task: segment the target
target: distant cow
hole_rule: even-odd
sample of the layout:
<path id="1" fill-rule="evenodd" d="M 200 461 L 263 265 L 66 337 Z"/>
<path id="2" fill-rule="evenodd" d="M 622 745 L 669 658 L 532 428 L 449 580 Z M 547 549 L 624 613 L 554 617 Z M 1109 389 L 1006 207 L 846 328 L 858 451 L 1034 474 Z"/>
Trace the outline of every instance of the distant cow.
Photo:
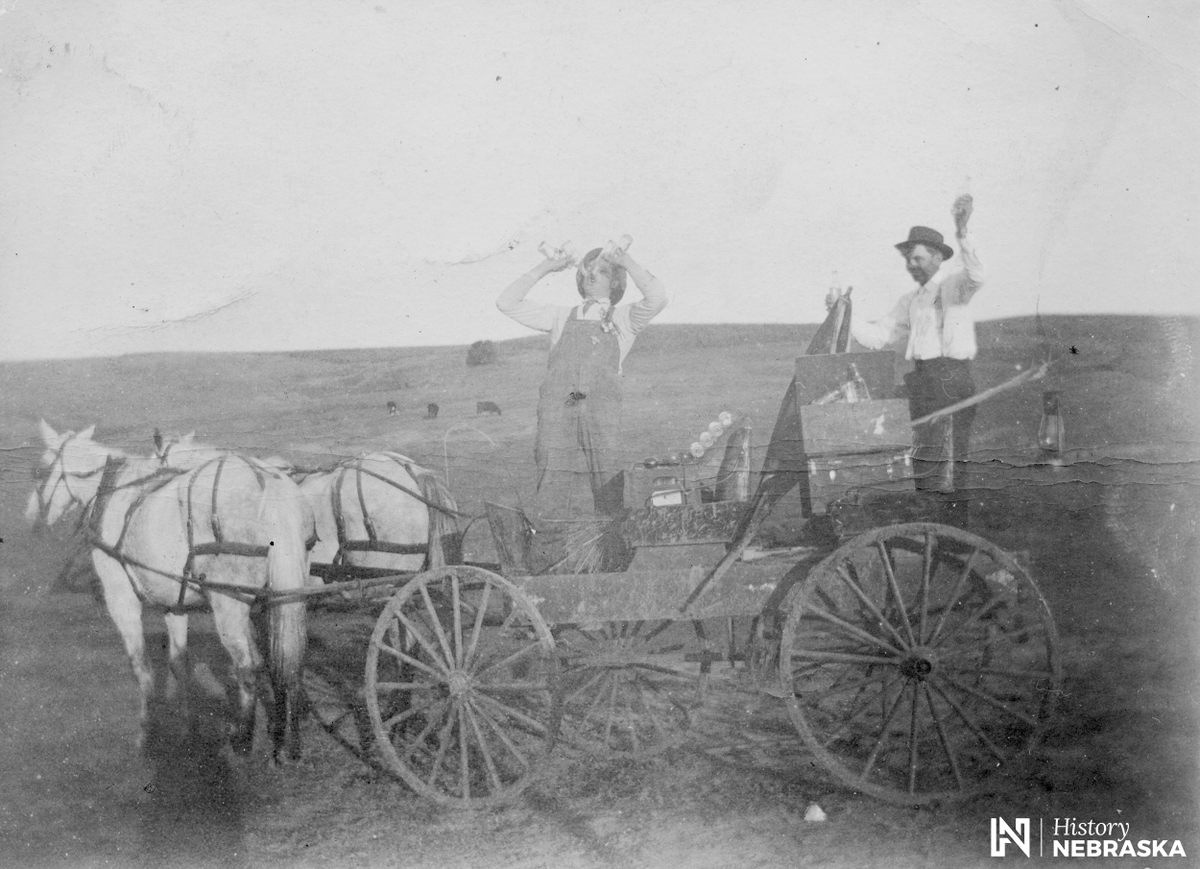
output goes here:
<path id="1" fill-rule="evenodd" d="M 427 419 L 436 419 L 439 412 L 439 406 L 435 403 L 429 403 L 427 406 Z"/>
<path id="2" fill-rule="evenodd" d="M 477 404 L 477 415 L 485 414 L 494 415 L 501 415 L 501 409 L 497 404 L 491 401 L 479 401 Z"/>
<path id="3" fill-rule="evenodd" d="M 396 403 L 393 401 L 387 401 L 387 412 L 389 416 L 398 414 L 398 409 Z"/>

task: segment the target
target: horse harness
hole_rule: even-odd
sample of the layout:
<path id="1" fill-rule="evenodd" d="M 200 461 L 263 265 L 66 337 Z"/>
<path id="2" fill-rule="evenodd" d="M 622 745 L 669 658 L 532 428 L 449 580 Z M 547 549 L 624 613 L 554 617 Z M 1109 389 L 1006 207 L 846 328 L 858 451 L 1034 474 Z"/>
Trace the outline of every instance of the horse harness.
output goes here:
<path id="1" fill-rule="evenodd" d="M 380 539 L 367 508 L 363 487 L 363 475 L 373 477 L 436 509 L 449 513 L 458 513 L 431 501 L 421 494 L 382 474 L 364 467 L 361 457 L 351 463 L 345 464 L 339 468 L 330 492 L 331 506 L 335 522 L 338 544 L 338 549 L 333 561 L 335 565 L 343 564 L 347 552 L 372 552 L 405 555 L 425 555 L 428 562 L 429 543 L 409 544 L 394 543 Z M 347 533 L 341 491 L 346 474 L 354 470 L 357 498 L 367 536 L 366 540 L 350 540 Z M 405 470 L 414 481 L 420 479 L 412 464 L 389 453 L 388 458 Z"/>
<path id="2" fill-rule="evenodd" d="M 261 590 L 228 583 L 218 583 L 207 580 L 206 574 L 193 575 L 195 557 L 209 555 L 229 555 L 262 558 L 269 556 L 270 546 L 225 540 L 217 507 L 217 500 L 221 475 L 230 456 L 223 455 L 191 470 L 163 467 L 147 475 L 117 486 L 115 481 L 125 463 L 125 458 L 109 457 L 104 467 L 99 490 L 90 510 L 85 537 L 91 545 L 120 563 L 127 570 L 131 566 L 177 581 L 180 587 L 179 597 L 174 609 L 183 609 L 187 590 L 192 587 L 204 594 L 211 590 L 250 595 L 257 599 L 265 596 Z M 123 545 L 133 517 L 151 494 L 159 491 L 173 480 L 186 472 L 192 475 L 187 488 L 187 538 L 188 552 L 182 574 L 172 574 L 134 559 L 123 551 Z M 197 521 L 193 511 L 193 490 L 201 470 L 215 463 L 216 467 L 212 488 L 209 524 L 213 540 L 197 543 Z M 108 503 L 117 490 L 139 487 L 137 495 L 125 513 L 121 531 L 115 544 L 110 545 L 101 538 L 101 521 Z M 266 485 L 263 470 L 251 462 L 245 462 L 253 471 L 261 491 Z M 306 544 L 310 550 L 316 541 L 315 534 Z M 141 598 L 141 592 L 134 582 L 135 593 Z"/>

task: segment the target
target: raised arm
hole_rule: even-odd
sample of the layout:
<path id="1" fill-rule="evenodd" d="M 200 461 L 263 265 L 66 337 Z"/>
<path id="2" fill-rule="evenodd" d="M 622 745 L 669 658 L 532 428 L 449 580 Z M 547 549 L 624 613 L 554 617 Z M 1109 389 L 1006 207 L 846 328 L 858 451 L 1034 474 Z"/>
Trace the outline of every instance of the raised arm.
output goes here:
<path id="1" fill-rule="evenodd" d="M 500 312 L 525 326 L 541 331 L 550 331 L 553 327 L 555 307 L 525 300 L 525 297 L 538 282 L 547 275 L 568 268 L 571 263 L 570 258 L 565 256 L 558 259 L 546 259 L 508 286 L 496 300 L 496 305 Z"/>
<path id="2" fill-rule="evenodd" d="M 668 302 L 665 288 L 661 281 L 650 273 L 632 258 L 627 251 L 613 262 L 624 268 L 642 295 L 642 299 L 629 306 L 630 328 L 634 335 L 644 329 L 654 317 L 666 307 Z"/>
<path id="3" fill-rule="evenodd" d="M 973 210 L 973 199 L 968 193 L 956 198 L 951 210 L 956 226 L 956 236 L 961 254 L 962 270 L 947 281 L 943 288 L 943 299 L 949 304 L 966 305 L 984 284 L 985 277 L 983 267 L 968 234 L 968 223 Z"/>

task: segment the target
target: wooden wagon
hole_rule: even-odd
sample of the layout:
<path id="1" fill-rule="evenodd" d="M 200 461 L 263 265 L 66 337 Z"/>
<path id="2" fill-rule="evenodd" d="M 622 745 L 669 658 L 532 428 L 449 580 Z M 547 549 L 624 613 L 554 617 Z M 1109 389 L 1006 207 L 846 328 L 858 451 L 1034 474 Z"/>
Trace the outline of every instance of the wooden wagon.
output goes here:
<path id="1" fill-rule="evenodd" d="M 781 700 L 812 758 L 850 788 L 893 802 L 919 804 L 962 798 L 1033 746 L 1052 711 L 1062 676 L 1052 613 L 1022 559 L 971 533 L 936 521 L 936 504 L 914 488 L 908 402 L 895 397 L 892 353 L 799 356 L 755 487 L 680 488 L 680 498 L 645 500 L 618 529 L 631 556 L 620 571 L 535 574 L 523 558 L 527 527 L 518 511 L 488 504 L 487 515 L 500 564 L 456 564 L 411 575 L 363 579 L 389 594 L 370 637 L 365 676 L 366 705 L 383 762 L 417 792 L 447 805 L 479 805 L 508 800 L 532 782 L 548 752 L 563 739 L 621 754 L 652 754 L 683 739 L 703 693 L 696 690 L 716 665 Z M 790 546 L 767 546 L 759 532 L 787 495 L 799 503 Z M 871 397 L 821 403 L 848 383 L 849 371 Z"/>

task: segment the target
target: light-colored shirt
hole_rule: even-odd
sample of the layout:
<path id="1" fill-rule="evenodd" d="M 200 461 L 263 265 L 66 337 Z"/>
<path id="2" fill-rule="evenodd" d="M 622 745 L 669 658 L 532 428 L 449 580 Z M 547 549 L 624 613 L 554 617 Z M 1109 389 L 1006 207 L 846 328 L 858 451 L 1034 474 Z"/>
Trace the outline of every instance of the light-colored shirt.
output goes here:
<path id="1" fill-rule="evenodd" d="M 974 318 L 967 304 L 984 283 L 983 268 L 968 237 L 959 240 L 962 268 L 956 271 L 948 270 L 944 262 L 938 270 L 924 285 L 902 296 L 889 314 L 877 321 L 869 322 L 852 315 L 851 334 L 857 342 L 869 349 L 878 349 L 907 338 L 905 359 L 924 360 L 942 357 L 967 360 L 975 357 L 977 350 Z"/>
<path id="2" fill-rule="evenodd" d="M 573 306 L 553 305 L 531 301 L 524 298 L 534 284 L 518 281 L 503 292 L 496 302 L 497 308 L 508 317 L 532 329 L 550 333 L 552 347 L 560 338 L 565 324 L 574 310 L 579 320 L 603 320 L 609 306 L 608 302 L 584 303 Z M 666 289 L 656 277 L 652 277 L 645 286 L 639 288 L 643 296 L 638 302 L 617 306 L 612 313 L 611 322 L 618 338 L 621 364 L 632 347 L 636 337 L 667 304 Z"/>

